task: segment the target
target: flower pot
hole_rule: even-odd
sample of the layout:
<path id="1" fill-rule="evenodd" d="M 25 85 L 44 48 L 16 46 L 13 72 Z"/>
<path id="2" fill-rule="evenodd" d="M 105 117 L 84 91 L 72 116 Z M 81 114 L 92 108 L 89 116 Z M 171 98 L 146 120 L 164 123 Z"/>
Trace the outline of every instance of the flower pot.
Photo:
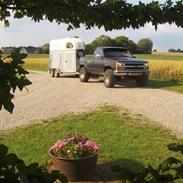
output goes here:
<path id="1" fill-rule="evenodd" d="M 67 176 L 68 180 L 71 181 L 84 181 L 91 180 L 95 174 L 96 170 L 97 160 L 97 155 L 99 154 L 94 154 L 90 156 L 82 158 L 71 160 L 73 159 L 67 159 L 54 156 L 52 152 L 52 149 L 49 150 L 49 156 L 50 154 L 53 164 L 53 168 L 54 170 L 58 170 L 66 176 Z"/>

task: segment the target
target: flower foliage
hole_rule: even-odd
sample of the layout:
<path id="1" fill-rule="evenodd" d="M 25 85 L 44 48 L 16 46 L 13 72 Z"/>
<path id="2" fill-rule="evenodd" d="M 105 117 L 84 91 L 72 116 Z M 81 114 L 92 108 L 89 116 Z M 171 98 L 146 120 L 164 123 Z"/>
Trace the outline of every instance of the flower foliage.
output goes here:
<path id="1" fill-rule="evenodd" d="M 55 156 L 63 158 L 72 159 L 76 159 L 85 157 L 89 156 L 93 154 L 97 154 L 98 153 L 100 149 L 98 145 L 94 142 L 90 140 L 84 136 L 80 134 L 68 134 L 64 140 L 58 140 L 51 148 L 52 151 Z"/>

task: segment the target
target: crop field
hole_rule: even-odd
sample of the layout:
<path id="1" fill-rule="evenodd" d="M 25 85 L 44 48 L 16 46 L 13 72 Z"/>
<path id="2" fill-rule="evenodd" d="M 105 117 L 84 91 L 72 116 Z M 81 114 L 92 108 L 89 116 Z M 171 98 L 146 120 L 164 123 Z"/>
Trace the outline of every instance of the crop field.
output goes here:
<path id="1" fill-rule="evenodd" d="M 179 55 L 172 54 L 174 55 L 169 55 L 164 53 L 164 55 L 161 53 L 160 55 L 156 54 L 148 55 L 137 55 L 137 58 L 140 58 L 148 60 L 150 64 L 151 75 L 149 76 L 153 79 L 164 80 L 168 81 L 169 80 L 173 80 L 182 81 L 183 79 L 183 54 L 177 54 Z M 34 55 L 34 54 L 28 56 L 25 61 L 25 68 L 35 70 L 47 71 L 48 69 L 48 59 L 49 61 L 48 55 Z"/>
<path id="2" fill-rule="evenodd" d="M 25 67 L 27 69 L 31 70 L 46 71 L 48 70 L 48 57 L 39 57 L 33 56 L 35 57 L 30 56 L 32 57 L 27 57 L 25 60 L 24 68 Z"/>
<path id="3" fill-rule="evenodd" d="M 149 61 L 151 74 L 150 75 L 152 79 L 165 80 L 176 80 L 178 81 L 183 80 L 183 62 L 180 62 L 172 60 L 162 60 L 146 59 Z"/>
<path id="4" fill-rule="evenodd" d="M 135 55 L 139 58 L 144 59 L 149 61 L 151 73 L 150 77 L 152 78 L 150 79 L 163 80 L 167 80 L 165 81 L 171 80 L 182 81 L 183 79 L 183 53 L 163 53 L 162 51 L 162 53 L 144 54 Z"/>

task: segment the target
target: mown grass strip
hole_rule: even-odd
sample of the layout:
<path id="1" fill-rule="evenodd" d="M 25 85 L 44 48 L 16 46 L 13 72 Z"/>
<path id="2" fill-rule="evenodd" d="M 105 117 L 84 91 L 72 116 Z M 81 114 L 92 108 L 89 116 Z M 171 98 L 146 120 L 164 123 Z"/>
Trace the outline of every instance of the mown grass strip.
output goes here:
<path id="1" fill-rule="evenodd" d="M 183 54 L 175 55 L 177 54 L 167 54 L 163 53 L 165 54 L 158 54 L 160 55 L 156 54 L 137 54 L 136 57 L 141 59 L 145 59 L 150 60 L 148 59 L 153 60 L 158 60 L 156 61 L 162 60 L 167 61 L 171 60 L 183 62 Z"/>
<path id="2" fill-rule="evenodd" d="M 149 82 L 149 86 L 155 88 L 165 89 L 168 90 L 179 93 L 183 94 L 183 81 L 173 81 L 169 80 L 171 81 L 159 80 L 151 79 Z"/>

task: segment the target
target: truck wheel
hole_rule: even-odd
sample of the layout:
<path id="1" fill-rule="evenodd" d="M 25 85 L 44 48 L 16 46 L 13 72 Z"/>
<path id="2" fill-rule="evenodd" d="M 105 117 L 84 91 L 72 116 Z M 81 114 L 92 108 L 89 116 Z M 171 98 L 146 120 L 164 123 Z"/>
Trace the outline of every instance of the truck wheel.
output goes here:
<path id="1" fill-rule="evenodd" d="M 89 73 L 87 71 L 85 67 L 81 67 L 79 73 L 79 77 L 81 82 L 88 82 L 89 78 Z"/>
<path id="2" fill-rule="evenodd" d="M 55 69 L 50 69 L 50 75 L 51 77 L 55 77 Z"/>
<path id="3" fill-rule="evenodd" d="M 147 86 L 148 82 L 148 76 L 140 76 L 142 77 L 138 77 L 136 80 L 137 85 L 141 87 L 143 87 Z"/>
<path id="4" fill-rule="evenodd" d="M 108 68 L 105 72 L 104 77 L 104 85 L 108 88 L 113 88 L 115 84 L 115 77 L 113 73 L 113 70 L 109 69 Z"/>

